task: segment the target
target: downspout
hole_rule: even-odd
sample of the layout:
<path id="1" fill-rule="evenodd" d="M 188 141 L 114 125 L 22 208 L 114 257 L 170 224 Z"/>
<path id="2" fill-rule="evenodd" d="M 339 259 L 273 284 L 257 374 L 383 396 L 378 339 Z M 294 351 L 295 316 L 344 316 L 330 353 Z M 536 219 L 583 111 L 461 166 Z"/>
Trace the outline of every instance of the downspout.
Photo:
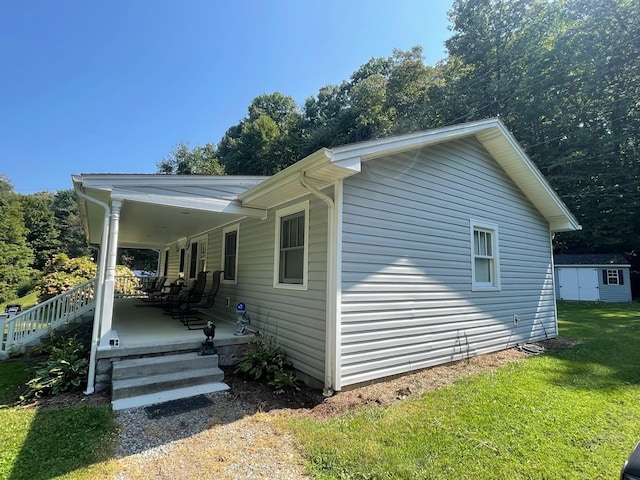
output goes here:
<path id="1" fill-rule="evenodd" d="M 335 383 L 337 374 L 336 369 L 337 334 L 335 314 L 336 304 L 336 268 L 335 264 L 336 254 L 335 227 L 334 221 L 335 205 L 334 201 L 329 197 L 307 181 L 304 172 L 299 172 L 299 183 L 328 206 L 328 222 L 327 269 L 327 304 L 326 313 L 325 352 L 325 374 L 323 395 L 328 396 L 334 395 Z"/>
<path id="2" fill-rule="evenodd" d="M 109 228 L 111 213 L 110 207 L 105 203 L 91 197 L 80 191 L 75 191 L 79 196 L 87 201 L 94 203 L 102 207 L 105 211 L 98 267 L 98 275 L 96 278 L 96 304 L 92 331 L 87 388 L 84 393 L 88 395 L 95 393 L 96 357 L 97 349 L 100 333 L 102 317 L 103 288 L 106 271 L 105 264 L 106 266 L 107 245 L 109 234 Z"/>

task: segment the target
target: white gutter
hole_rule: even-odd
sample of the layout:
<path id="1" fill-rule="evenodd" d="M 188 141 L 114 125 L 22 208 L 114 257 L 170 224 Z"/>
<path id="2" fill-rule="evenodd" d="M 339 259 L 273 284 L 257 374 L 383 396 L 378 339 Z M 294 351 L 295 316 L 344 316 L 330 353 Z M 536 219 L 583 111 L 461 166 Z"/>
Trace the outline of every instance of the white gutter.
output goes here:
<path id="1" fill-rule="evenodd" d="M 76 189 L 76 194 L 87 201 L 94 203 L 102 207 L 105 211 L 103 230 L 98 265 L 98 275 L 96 278 L 96 306 L 94 312 L 94 318 L 92 330 L 89 367 L 86 394 L 93 394 L 95 390 L 96 360 L 96 355 L 99 338 L 102 319 L 103 288 L 106 271 L 105 267 L 106 263 L 107 247 L 111 210 L 107 204 L 91 197 Z"/>
<path id="2" fill-rule="evenodd" d="M 325 373 L 323 395 L 328 396 L 333 395 L 335 389 L 338 374 L 337 369 L 337 337 L 338 331 L 336 321 L 336 307 L 337 303 L 336 298 L 337 293 L 336 282 L 336 275 L 337 267 L 336 263 L 337 255 L 337 243 L 335 235 L 336 230 L 335 223 L 335 204 L 333 200 L 308 182 L 305 176 L 305 172 L 303 171 L 298 173 L 298 178 L 301 185 L 307 189 L 318 198 L 325 202 L 328 208 L 327 221 L 328 225 L 327 258 L 327 281 L 326 320 L 325 343 Z"/>

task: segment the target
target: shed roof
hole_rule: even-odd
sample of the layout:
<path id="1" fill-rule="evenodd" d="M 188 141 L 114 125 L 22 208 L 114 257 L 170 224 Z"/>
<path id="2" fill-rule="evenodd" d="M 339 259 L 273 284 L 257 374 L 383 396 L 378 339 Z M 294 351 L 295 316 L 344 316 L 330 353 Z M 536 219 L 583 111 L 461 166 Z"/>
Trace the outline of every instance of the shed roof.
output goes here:
<path id="1" fill-rule="evenodd" d="M 561 265 L 629 265 L 629 263 L 622 254 L 614 253 L 609 254 L 566 254 L 554 255 L 554 262 L 556 266 Z"/>

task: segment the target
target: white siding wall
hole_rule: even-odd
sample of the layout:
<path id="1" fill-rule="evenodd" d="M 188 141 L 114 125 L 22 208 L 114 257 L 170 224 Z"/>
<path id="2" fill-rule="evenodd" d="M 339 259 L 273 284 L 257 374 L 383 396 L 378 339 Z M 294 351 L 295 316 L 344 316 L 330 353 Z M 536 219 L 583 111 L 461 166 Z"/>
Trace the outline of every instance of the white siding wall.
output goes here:
<path id="1" fill-rule="evenodd" d="M 341 343 L 341 369 L 343 386 L 451 361 L 512 346 L 516 343 L 556 336 L 556 326 L 549 226 L 476 140 L 466 140 L 387 158 L 364 162 L 361 173 L 344 181 Z M 498 224 L 501 292 L 472 291 L 470 219 Z M 519 323 L 514 327 L 514 315 L 518 315 Z"/>
<path id="2" fill-rule="evenodd" d="M 235 323 L 236 304 L 244 302 L 251 317 L 251 327 L 276 339 L 296 368 L 321 381 L 324 375 L 324 361 L 326 298 L 327 206 L 314 197 L 310 197 L 309 266 L 308 290 L 304 291 L 273 288 L 274 267 L 275 209 L 269 211 L 267 220 L 246 219 L 240 222 L 239 237 L 237 284 L 222 283 L 212 310 L 215 314 Z M 208 270 L 222 269 L 222 228 L 209 233 Z M 290 204 L 300 203 L 301 199 Z"/>

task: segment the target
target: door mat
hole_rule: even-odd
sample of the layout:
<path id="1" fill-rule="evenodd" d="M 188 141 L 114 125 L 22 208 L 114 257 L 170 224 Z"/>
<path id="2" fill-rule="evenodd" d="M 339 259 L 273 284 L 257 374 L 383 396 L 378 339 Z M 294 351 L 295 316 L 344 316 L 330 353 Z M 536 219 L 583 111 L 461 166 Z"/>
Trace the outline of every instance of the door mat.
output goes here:
<path id="1" fill-rule="evenodd" d="M 207 397 L 203 395 L 198 395 L 193 397 L 181 399 L 173 400 L 149 406 L 144 408 L 144 409 L 149 419 L 154 419 L 171 416 L 191 411 L 211 405 L 212 401 Z"/>

